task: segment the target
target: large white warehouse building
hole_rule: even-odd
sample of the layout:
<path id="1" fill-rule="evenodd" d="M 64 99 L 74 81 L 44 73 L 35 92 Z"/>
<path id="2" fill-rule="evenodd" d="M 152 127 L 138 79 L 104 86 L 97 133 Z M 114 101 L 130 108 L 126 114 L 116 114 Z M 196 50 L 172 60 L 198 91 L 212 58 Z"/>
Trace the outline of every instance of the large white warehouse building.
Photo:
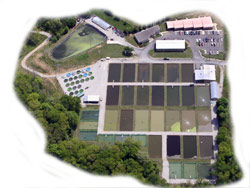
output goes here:
<path id="1" fill-rule="evenodd" d="M 156 40 L 155 50 L 158 51 L 184 51 L 185 49 L 185 40 Z"/>

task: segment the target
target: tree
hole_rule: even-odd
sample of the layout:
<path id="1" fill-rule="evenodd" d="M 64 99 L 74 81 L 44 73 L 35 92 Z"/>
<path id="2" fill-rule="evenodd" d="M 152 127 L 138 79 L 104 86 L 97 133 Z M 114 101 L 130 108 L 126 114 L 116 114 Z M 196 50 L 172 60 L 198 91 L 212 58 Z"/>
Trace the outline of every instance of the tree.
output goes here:
<path id="1" fill-rule="evenodd" d="M 68 118 L 70 128 L 73 130 L 74 130 L 76 129 L 78 124 L 79 124 L 80 119 L 78 114 L 74 111 L 67 111 L 66 114 Z"/>
<path id="2" fill-rule="evenodd" d="M 132 56 L 132 54 L 133 48 L 127 47 L 125 47 L 123 53 L 123 55 L 128 57 Z"/>
<path id="3" fill-rule="evenodd" d="M 78 97 L 74 97 L 66 95 L 63 95 L 60 99 L 60 103 L 69 111 L 75 111 L 78 115 L 80 112 L 81 107 L 80 103 L 80 99 Z"/>
<path id="4" fill-rule="evenodd" d="M 69 28 L 73 28 L 75 26 L 76 22 L 76 18 L 70 17 L 72 18 L 65 18 L 61 19 L 61 22 L 65 25 L 63 26 L 67 26 Z"/>

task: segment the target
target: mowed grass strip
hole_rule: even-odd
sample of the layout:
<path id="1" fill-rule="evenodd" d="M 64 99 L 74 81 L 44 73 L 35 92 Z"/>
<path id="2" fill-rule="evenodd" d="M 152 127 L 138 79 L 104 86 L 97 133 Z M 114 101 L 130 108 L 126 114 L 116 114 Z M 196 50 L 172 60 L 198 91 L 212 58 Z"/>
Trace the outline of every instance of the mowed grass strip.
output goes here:
<path id="1" fill-rule="evenodd" d="M 164 131 L 164 111 L 162 110 L 151 110 L 151 119 L 150 130 L 153 131 Z"/>
<path id="2" fill-rule="evenodd" d="M 149 131 L 149 111 L 147 110 L 136 110 L 135 113 L 135 126 L 134 130 L 137 131 Z"/>
<path id="3" fill-rule="evenodd" d="M 104 131 L 117 131 L 118 117 L 118 110 L 106 110 L 105 114 L 105 118 Z"/>

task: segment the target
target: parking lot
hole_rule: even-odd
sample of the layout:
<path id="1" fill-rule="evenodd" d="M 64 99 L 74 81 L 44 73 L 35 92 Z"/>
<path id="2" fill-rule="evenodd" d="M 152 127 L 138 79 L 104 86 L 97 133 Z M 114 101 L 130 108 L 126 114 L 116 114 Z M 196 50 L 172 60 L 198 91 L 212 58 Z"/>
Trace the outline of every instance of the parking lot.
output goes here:
<path id="1" fill-rule="evenodd" d="M 210 53 L 211 55 L 215 54 L 219 54 L 219 52 L 223 52 L 224 50 L 224 46 L 223 41 L 224 43 L 223 32 L 220 30 L 205 31 L 199 30 L 197 31 L 172 31 L 168 32 L 165 39 L 183 39 L 188 40 L 192 48 L 192 45 L 197 45 L 198 49 L 203 50 L 204 50 L 204 54 L 208 54 Z"/>

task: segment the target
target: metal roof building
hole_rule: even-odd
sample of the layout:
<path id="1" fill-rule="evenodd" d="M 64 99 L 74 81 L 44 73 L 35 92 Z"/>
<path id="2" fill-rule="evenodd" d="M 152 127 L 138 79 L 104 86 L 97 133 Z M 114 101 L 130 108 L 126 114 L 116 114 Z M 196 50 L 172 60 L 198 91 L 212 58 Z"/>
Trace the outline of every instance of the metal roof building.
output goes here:
<path id="1" fill-rule="evenodd" d="M 213 24 L 212 20 L 210 16 L 208 16 L 206 17 L 186 19 L 171 21 L 167 21 L 166 23 L 168 30 L 175 29 L 173 30 L 178 30 L 185 29 L 183 30 L 198 29 L 211 29 L 213 28 Z"/>
<path id="2" fill-rule="evenodd" d="M 195 70 L 195 80 L 216 80 L 215 65 L 203 65 L 201 69 L 199 70 Z"/>
<path id="3" fill-rule="evenodd" d="M 158 51 L 184 51 L 185 49 L 185 40 L 156 40 L 155 50 Z"/>
<path id="4" fill-rule="evenodd" d="M 92 22 L 99 26 L 105 30 L 106 30 L 112 26 L 100 18 L 96 16 L 92 18 Z"/>
<path id="5" fill-rule="evenodd" d="M 217 100 L 219 98 L 218 95 L 218 85 L 216 81 L 214 81 L 210 83 L 210 90 L 211 96 L 211 100 Z"/>
<path id="6" fill-rule="evenodd" d="M 135 34 L 135 38 L 137 42 L 137 43 L 141 44 L 147 42 L 148 42 L 149 38 L 160 33 L 160 29 L 159 25 L 155 25 L 157 26 L 154 26 L 145 30 L 138 32 Z"/>

